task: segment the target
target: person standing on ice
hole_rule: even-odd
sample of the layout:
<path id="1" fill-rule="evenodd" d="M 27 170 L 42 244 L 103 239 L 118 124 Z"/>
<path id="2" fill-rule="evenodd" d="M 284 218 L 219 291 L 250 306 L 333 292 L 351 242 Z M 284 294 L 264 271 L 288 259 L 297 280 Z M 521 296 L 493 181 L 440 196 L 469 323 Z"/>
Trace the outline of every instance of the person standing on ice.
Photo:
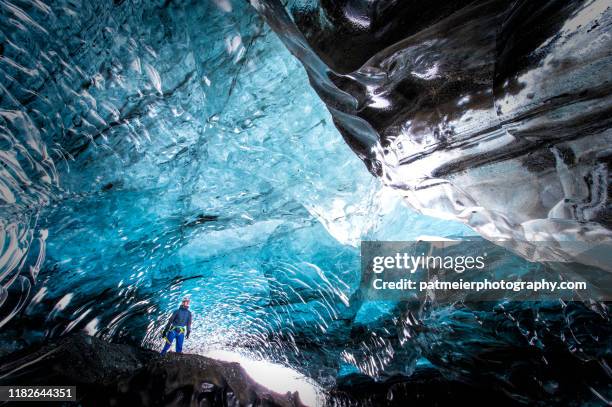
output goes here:
<path id="1" fill-rule="evenodd" d="M 160 355 L 165 355 L 172 345 L 173 340 L 176 340 L 176 353 L 182 353 L 182 349 L 184 338 L 188 339 L 190 335 L 191 329 L 192 315 L 189 309 L 190 300 L 188 297 L 184 297 L 179 308 L 175 310 L 165 327 L 162 333 L 165 343 Z"/>

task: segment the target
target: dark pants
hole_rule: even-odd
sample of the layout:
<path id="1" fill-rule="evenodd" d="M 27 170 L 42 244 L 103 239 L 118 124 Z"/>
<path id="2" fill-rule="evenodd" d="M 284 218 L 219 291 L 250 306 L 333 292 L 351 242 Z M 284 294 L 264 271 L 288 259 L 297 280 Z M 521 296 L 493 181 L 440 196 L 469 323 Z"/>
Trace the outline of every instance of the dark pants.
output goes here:
<path id="1" fill-rule="evenodd" d="M 170 330 L 165 337 L 166 342 L 163 349 L 162 348 L 161 355 L 165 355 L 172 345 L 172 341 L 176 339 L 176 353 L 182 353 L 182 349 L 184 338 L 184 334 L 179 331 L 174 330 Z"/>

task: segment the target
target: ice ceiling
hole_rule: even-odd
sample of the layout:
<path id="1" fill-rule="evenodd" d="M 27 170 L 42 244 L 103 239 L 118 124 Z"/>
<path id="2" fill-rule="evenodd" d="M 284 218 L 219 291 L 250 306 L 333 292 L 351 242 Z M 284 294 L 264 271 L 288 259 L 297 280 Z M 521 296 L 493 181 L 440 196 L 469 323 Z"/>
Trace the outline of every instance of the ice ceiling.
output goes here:
<path id="1" fill-rule="evenodd" d="M 540 360 L 546 355 L 552 367 L 604 369 L 610 337 L 592 333 L 599 328 L 609 332 L 608 312 L 603 304 L 519 304 L 439 307 L 363 301 L 358 293 L 360 239 L 409 240 L 423 236 L 456 237 L 477 234 L 462 221 L 487 238 L 568 240 L 583 234 L 596 241 L 609 239 L 608 163 L 609 159 L 609 40 L 600 36 L 610 26 L 610 11 L 599 2 L 579 2 L 566 9 L 550 1 L 556 19 L 535 50 L 519 46 L 496 60 L 492 30 L 500 5 L 490 1 L 476 10 L 456 1 L 414 25 L 414 35 L 380 54 L 366 34 L 349 39 L 352 31 L 369 30 L 369 9 L 360 2 L 293 3 L 228 1 L 55 1 L 0 1 L 0 263 L 3 351 L 7 352 L 38 340 L 81 330 L 113 340 L 158 347 L 160 325 L 183 294 L 190 294 L 196 317 L 188 351 L 203 353 L 211 347 L 244 352 L 293 367 L 326 387 L 357 373 L 381 379 L 396 372 L 408 375 L 421 365 L 433 365 L 450 376 L 477 380 L 466 373 L 477 358 L 491 377 L 522 401 L 548 392 L 554 398 L 561 379 Z M 500 371 L 501 350 L 518 348 L 530 354 L 512 376 Z M 528 53 L 520 68 L 493 77 L 505 60 Z M 388 29 L 383 24 L 380 45 L 393 45 L 400 22 Z M 604 390 L 595 372 L 584 393 L 597 398 Z M 541 368 L 530 386 L 517 386 L 522 371 Z M 509 18 L 504 38 L 512 35 L 513 21 L 528 11 L 520 8 Z M 585 54 L 570 60 L 554 60 L 555 53 L 576 53 Z M 402 198 L 418 209 L 453 221 L 421 215 L 408 207 Z M 458 70 L 464 59 L 475 66 L 467 74 Z M 398 157 L 400 141 L 410 154 Z M 375 13 L 381 21 L 388 17 L 383 8 Z"/>

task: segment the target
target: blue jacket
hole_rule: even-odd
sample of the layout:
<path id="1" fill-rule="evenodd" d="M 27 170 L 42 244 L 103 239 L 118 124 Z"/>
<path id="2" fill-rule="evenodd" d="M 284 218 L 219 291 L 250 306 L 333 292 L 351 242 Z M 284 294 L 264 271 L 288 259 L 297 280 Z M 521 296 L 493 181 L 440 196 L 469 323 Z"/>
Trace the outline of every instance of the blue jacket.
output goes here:
<path id="1" fill-rule="evenodd" d="M 168 322 L 164 331 L 167 332 L 171 326 L 186 326 L 186 336 L 189 337 L 191 329 L 192 315 L 188 308 L 181 305 L 178 309 L 174 311 L 169 321 Z"/>

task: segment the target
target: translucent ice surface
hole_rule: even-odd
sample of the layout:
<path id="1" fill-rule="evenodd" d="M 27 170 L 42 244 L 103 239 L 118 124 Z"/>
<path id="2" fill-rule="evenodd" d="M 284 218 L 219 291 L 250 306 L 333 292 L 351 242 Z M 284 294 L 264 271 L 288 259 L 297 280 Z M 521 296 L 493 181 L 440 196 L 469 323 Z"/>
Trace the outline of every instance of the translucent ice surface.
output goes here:
<path id="1" fill-rule="evenodd" d="M 276 346 L 266 335 L 276 335 L 287 317 L 327 330 L 327 321 L 348 310 L 348 299 L 359 277 L 357 247 L 361 238 L 416 238 L 425 227 L 427 232 L 446 236 L 472 233 L 460 224 L 427 218 L 408 210 L 391 190 L 383 188 L 354 156 L 337 131 L 328 112 L 309 85 L 303 69 L 250 6 L 241 2 L 195 2 L 182 4 L 146 2 L 58 2 L 48 5 L 36 2 L 2 3 L 2 151 L 2 239 L 3 325 L 19 311 L 27 326 L 24 341 L 81 330 L 111 338 L 128 337 L 152 346 L 157 339 L 159 324 L 180 295 L 193 294 L 197 329 L 195 343 L 233 345 L 243 341 L 259 352 Z"/>
<path id="2" fill-rule="evenodd" d="M 252 2 L 307 70 L 311 83 L 328 106 L 335 123 L 351 147 L 384 184 L 399 191 L 410 205 L 425 214 L 461 221 L 488 239 L 502 241 L 532 260 L 576 260 L 593 265 L 598 260 L 564 246 L 563 242 L 577 240 L 611 246 L 610 160 L 612 135 L 610 128 L 612 42 L 610 35 L 612 11 L 607 0 L 562 2 L 444 1 L 407 3 L 387 0 L 291 1 L 285 6 L 278 0 L 256 0 Z M 551 250 L 535 250 L 526 243 L 549 241 Z"/>

